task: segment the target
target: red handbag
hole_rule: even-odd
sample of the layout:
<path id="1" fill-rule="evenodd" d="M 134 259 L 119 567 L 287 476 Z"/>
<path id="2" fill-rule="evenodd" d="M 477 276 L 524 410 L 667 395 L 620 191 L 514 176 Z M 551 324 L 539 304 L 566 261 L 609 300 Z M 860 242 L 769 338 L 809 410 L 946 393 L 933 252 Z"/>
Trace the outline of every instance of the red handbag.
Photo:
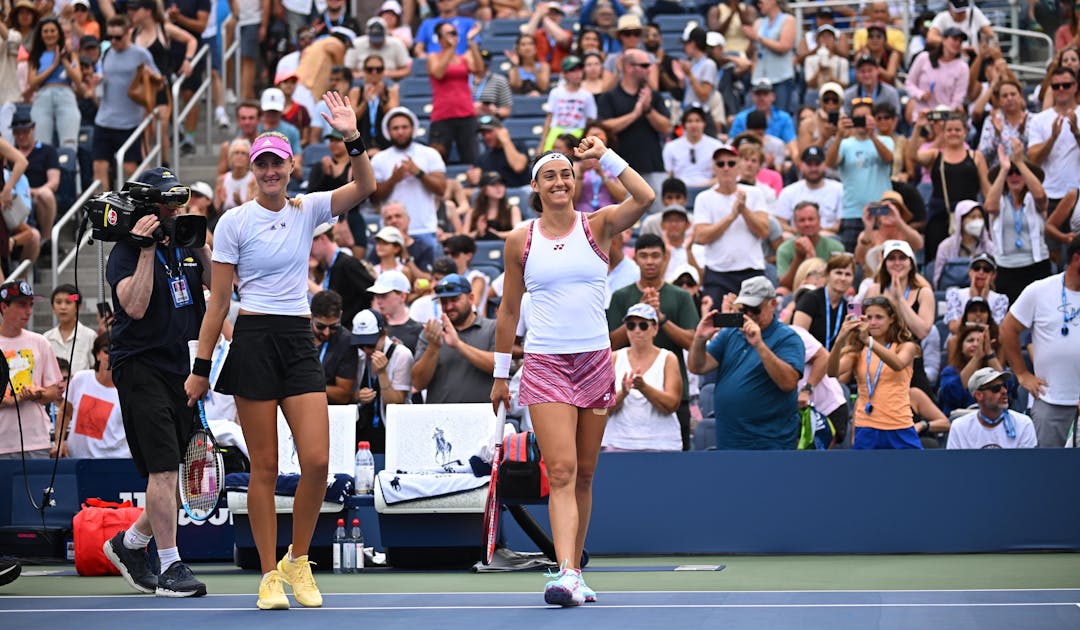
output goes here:
<path id="1" fill-rule="evenodd" d="M 96 498 L 88 498 L 73 520 L 74 558 L 77 573 L 82 576 L 119 575 L 118 571 L 104 554 L 103 545 L 120 531 L 129 528 L 139 517 L 144 509 L 140 507 L 133 507 L 131 500 L 120 503 L 104 501 Z"/>

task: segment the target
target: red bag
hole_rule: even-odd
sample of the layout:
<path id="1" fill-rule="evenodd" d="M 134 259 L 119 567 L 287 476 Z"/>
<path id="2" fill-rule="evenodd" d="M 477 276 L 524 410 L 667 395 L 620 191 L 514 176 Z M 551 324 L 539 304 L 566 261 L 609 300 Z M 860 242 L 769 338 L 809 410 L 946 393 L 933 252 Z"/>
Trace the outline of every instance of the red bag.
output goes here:
<path id="1" fill-rule="evenodd" d="M 77 573 L 82 576 L 121 575 L 104 553 L 102 545 L 120 531 L 129 528 L 143 512 L 142 507 L 134 507 L 130 501 L 119 503 L 105 501 L 89 497 L 73 520 L 74 557 Z"/>
<path id="2" fill-rule="evenodd" d="M 509 435 L 504 438 L 503 458 L 499 470 L 498 494 L 500 498 L 523 501 L 533 501 L 546 498 L 549 493 L 549 481 L 545 463 L 543 459 L 534 433 L 530 431 Z"/>

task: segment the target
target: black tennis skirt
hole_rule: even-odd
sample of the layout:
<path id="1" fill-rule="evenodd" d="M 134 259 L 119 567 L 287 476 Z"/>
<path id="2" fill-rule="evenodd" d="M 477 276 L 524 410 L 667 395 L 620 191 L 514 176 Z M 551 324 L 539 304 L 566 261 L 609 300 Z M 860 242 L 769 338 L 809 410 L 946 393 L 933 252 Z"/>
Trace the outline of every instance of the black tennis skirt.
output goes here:
<path id="1" fill-rule="evenodd" d="M 276 400 L 311 392 L 325 392 L 325 375 L 314 344 L 309 318 L 299 316 L 267 315 L 240 315 L 236 322 L 228 355 L 215 386 L 216 392 L 256 400 Z"/>

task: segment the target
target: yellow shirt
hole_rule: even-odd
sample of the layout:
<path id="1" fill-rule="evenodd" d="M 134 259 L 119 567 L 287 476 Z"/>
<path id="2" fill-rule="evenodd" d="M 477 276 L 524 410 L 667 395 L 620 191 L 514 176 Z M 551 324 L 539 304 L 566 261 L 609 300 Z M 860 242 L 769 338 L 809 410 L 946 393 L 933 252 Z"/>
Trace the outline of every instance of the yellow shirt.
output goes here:
<path id="1" fill-rule="evenodd" d="M 906 38 L 902 30 L 889 26 L 887 29 L 886 37 L 888 45 L 892 48 L 897 50 L 903 55 L 906 51 Z M 854 32 L 852 49 L 856 51 L 862 50 L 866 44 L 867 38 L 867 28 L 860 28 Z"/>

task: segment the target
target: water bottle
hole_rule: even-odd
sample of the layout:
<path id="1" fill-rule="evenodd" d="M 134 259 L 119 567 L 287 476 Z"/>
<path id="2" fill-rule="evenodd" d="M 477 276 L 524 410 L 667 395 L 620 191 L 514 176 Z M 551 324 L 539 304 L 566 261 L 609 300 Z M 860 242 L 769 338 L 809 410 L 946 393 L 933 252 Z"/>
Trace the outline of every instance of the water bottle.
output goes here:
<path id="1" fill-rule="evenodd" d="M 355 548 L 353 544 L 351 535 L 345 533 L 343 542 L 342 563 L 342 573 L 353 573 L 355 570 L 356 559 L 355 561 Z"/>
<path id="2" fill-rule="evenodd" d="M 354 478 L 354 486 L 355 494 L 370 494 L 373 490 L 375 474 L 375 466 L 373 456 L 370 450 L 370 444 L 366 441 L 362 441 L 358 443 L 358 449 L 355 457 Z"/>
<path id="3" fill-rule="evenodd" d="M 345 572 L 344 557 L 346 535 L 344 519 L 338 519 L 337 522 L 332 544 L 333 564 L 333 574 L 340 574 Z"/>
<path id="4" fill-rule="evenodd" d="M 359 518 L 353 518 L 352 524 L 350 540 L 354 550 L 355 563 L 353 568 L 353 572 L 362 572 L 364 569 L 365 558 L 364 557 L 364 538 L 360 526 Z"/>

